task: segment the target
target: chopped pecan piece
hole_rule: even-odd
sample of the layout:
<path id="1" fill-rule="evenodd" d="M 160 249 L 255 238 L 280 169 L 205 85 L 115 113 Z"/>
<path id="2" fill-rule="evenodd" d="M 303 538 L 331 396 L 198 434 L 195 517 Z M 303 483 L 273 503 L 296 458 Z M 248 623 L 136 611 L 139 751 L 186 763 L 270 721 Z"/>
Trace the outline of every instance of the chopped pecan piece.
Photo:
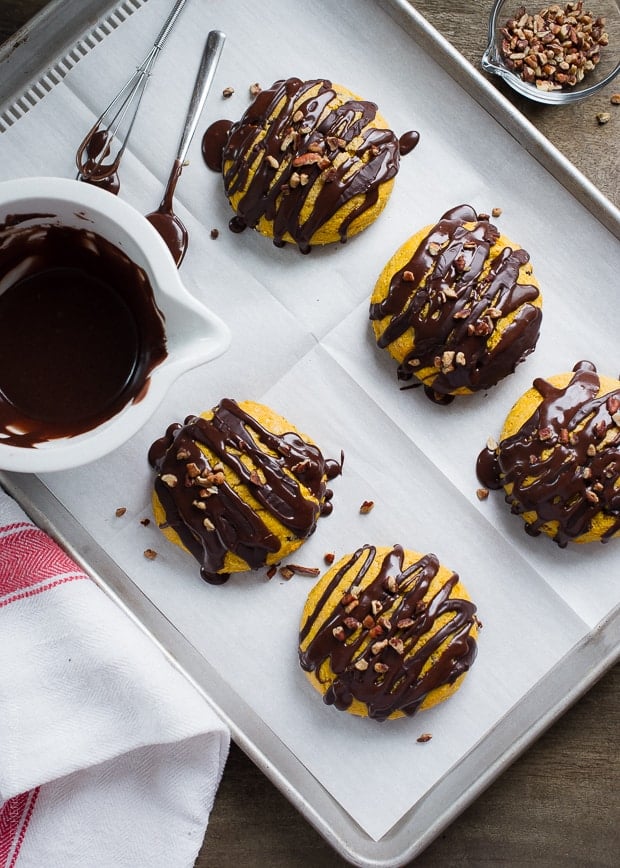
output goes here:
<path id="1" fill-rule="evenodd" d="M 407 629 L 415 624 L 414 620 L 409 617 L 405 617 L 407 618 L 402 618 L 397 621 L 396 626 L 399 629 Z"/>
<path id="2" fill-rule="evenodd" d="M 402 639 L 396 637 L 392 637 L 394 638 L 389 639 L 388 644 L 395 650 L 397 654 L 402 655 L 404 654 L 405 647 Z"/>
<path id="3" fill-rule="evenodd" d="M 358 629 L 361 625 L 360 621 L 355 618 L 349 616 L 349 617 L 345 618 L 343 623 L 349 630 L 354 630 Z"/>
<path id="4" fill-rule="evenodd" d="M 318 164 L 322 159 L 321 155 L 314 153 L 308 152 L 303 154 L 299 155 L 293 159 L 292 164 L 294 167 L 305 166 L 314 164 Z"/>
<path id="5" fill-rule="evenodd" d="M 295 564 L 289 564 L 288 566 L 290 570 L 294 573 L 298 575 L 314 577 L 318 576 L 320 572 L 319 568 L 312 567 L 308 567 L 303 565 Z"/>

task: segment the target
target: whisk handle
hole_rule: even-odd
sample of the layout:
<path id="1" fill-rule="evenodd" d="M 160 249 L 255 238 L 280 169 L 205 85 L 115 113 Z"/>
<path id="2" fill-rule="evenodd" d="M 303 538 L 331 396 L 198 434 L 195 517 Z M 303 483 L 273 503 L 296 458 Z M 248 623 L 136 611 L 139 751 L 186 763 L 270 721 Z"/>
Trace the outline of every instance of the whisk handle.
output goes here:
<path id="1" fill-rule="evenodd" d="M 177 0 L 171 11 L 154 43 L 154 48 L 161 49 L 169 34 L 173 27 L 187 0 Z"/>
<path id="2" fill-rule="evenodd" d="M 226 37 L 221 31 L 215 30 L 208 33 L 205 47 L 192 94 L 185 124 L 177 152 L 177 160 L 182 163 L 185 157 L 198 123 L 200 114 L 211 86 L 223 47 Z"/>

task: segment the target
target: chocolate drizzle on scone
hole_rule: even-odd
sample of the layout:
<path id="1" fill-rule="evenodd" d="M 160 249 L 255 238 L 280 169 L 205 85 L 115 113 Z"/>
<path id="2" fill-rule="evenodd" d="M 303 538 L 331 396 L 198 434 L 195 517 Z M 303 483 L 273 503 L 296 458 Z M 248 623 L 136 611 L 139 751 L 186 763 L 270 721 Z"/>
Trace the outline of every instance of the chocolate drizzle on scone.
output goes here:
<path id="1" fill-rule="evenodd" d="M 517 364 L 533 350 L 538 339 L 542 315 L 541 309 L 532 303 L 540 296 L 537 286 L 517 282 L 520 269 L 530 260 L 526 250 L 506 247 L 489 262 L 490 251 L 500 236 L 498 229 L 488 221 L 480 219 L 473 208 L 463 205 L 447 212 L 426 236 L 409 261 L 393 275 L 386 298 L 370 305 L 370 321 L 390 320 L 377 340 L 379 347 L 386 348 L 412 328 L 414 335 L 414 348 L 399 365 L 399 379 L 410 380 L 423 368 L 437 368 L 437 374 L 432 383 L 432 393 L 449 396 L 462 387 L 472 392 L 489 388 L 514 370 Z"/>
<path id="2" fill-rule="evenodd" d="M 595 516 L 602 515 L 607 518 L 607 527 L 600 540 L 605 543 L 620 531 L 620 389 L 599 396 L 600 382 L 594 364 L 582 360 L 574 367 L 568 386 L 557 388 L 543 378 L 537 378 L 533 385 L 543 399 L 534 412 L 514 435 L 502 440 L 496 448 L 488 446 L 478 456 L 477 472 L 481 482 L 489 488 L 512 487 L 505 499 L 514 514 L 536 513 L 536 520 L 526 524 L 527 533 L 536 537 L 544 524 L 558 523 L 553 537 L 560 547 L 591 529 Z"/>
<path id="3" fill-rule="evenodd" d="M 300 662 L 303 669 L 316 674 L 319 680 L 321 667 L 327 662 L 336 676 L 324 694 L 324 701 L 345 711 L 355 699 L 367 705 L 369 717 L 382 721 L 397 711 L 413 716 L 430 692 L 454 682 L 469 669 L 477 654 L 477 645 L 472 631 L 476 624 L 476 607 L 471 601 L 452 597 L 451 593 L 459 579 L 453 572 L 437 592 L 430 596 L 429 589 L 440 568 L 436 555 L 428 554 L 404 568 L 404 550 L 396 544 L 384 557 L 376 578 L 369 582 L 365 578 L 379 554 L 374 546 L 366 545 L 357 550 L 336 573 L 300 629 Z M 328 600 L 342 586 L 342 598 L 330 615 Z M 308 637 L 318 621 L 321 625 L 308 643 Z"/>
<path id="4" fill-rule="evenodd" d="M 307 253 L 316 232 L 344 206 L 356 197 L 361 197 L 353 210 L 345 214 L 337 229 L 341 242 L 346 241 L 351 223 L 377 203 L 380 186 L 398 173 L 401 146 L 393 131 L 370 126 L 377 116 L 377 107 L 373 102 L 351 99 L 343 103 L 330 81 L 323 79 L 306 81 L 290 78 L 261 91 L 238 123 L 219 121 L 207 130 L 203 139 L 203 154 L 208 167 L 223 171 L 225 191 L 229 199 L 240 193 L 229 228 L 238 233 L 247 227 L 255 228 L 263 217 L 273 222 L 273 242 L 282 247 L 287 237 L 292 238 L 302 252 Z M 410 151 L 417 142 L 417 132 L 402 136 L 402 154 Z"/>
<path id="5" fill-rule="evenodd" d="M 155 490 L 166 515 L 165 526 L 174 530 L 183 544 L 201 564 L 201 575 L 208 583 L 221 584 L 229 575 L 222 572 L 227 551 L 236 554 L 253 569 L 263 566 L 269 554 L 279 552 L 280 540 L 267 526 L 262 515 L 273 516 L 297 538 L 305 539 L 314 532 L 319 516 L 330 514 L 332 493 L 325 482 L 341 473 L 341 463 L 323 457 L 319 449 L 293 432 L 277 435 L 268 430 L 232 400 L 224 398 L 214 410 L 212 418 L 189 416 L 183 425 L 173 424 L 167 430 L 166 435 L 151 446 L 148 457 L 157 474 Z M 219 459 L 211 464 L 200 448 L 200 443 Z M 243 492 L 248 491 L 259 506 L 247 502 Z M 235 483 L 228 483 L 226 469 L 233 470 Z"/>

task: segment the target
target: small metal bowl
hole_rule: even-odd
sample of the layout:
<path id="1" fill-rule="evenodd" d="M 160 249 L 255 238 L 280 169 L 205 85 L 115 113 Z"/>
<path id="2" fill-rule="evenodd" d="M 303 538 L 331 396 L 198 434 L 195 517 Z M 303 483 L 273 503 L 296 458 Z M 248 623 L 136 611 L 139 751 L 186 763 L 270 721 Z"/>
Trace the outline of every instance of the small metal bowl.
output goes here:
<path id="1" fill-rule="evenodd" d="M 527 14 L 533 16 L 554 5 L 564 10 L 570 5 L 566 0 L 555 4 L 546 4 L 541 0 L 524 4 L 516 0 L 495 0 L 489 22 L 489 42 L 481 61 L 482 68 L 487 72 L 501 77 L 513 90 L 531 100 L 550 105 L 564 105 L 580 101 L 597 93 L 613 81 L 620 71 L 620 0 L 584 0 L 583 13 L 589 13 L 595 18 L 605 18 L 605 28 L 609 38 L 608 44 L 600 48 L 600 60 L 594 68 L 586 71 L 582 79 L 573 85 L 562 83 L 561 89 L 548 90 L 522 78 L 522 69 L 511 68 L 511 62 L 502 54 L 502 46 L 505 36 L 502 32 L 508 21 L 513 20 L 520 7 L 524 6 Z M 527 36 L 520 45 L 514 47 L 513 55 L 532 54 Z M 524 62 L 525 58 L 517 56 L 516 61 Z M 557 39 L 561 41 L 564 37 L 558 34 Z"/>

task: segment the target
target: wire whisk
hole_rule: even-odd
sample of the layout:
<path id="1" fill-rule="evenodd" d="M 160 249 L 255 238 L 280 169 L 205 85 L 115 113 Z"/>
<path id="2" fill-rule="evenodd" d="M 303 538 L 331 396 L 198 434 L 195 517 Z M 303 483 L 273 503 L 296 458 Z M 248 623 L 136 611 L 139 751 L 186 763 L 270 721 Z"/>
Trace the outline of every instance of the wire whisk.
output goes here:
<path id="1" fill-rule="evenodd" d="M 187 0 L 177 0 L 163 26 L 150 52 L 127 83 L 108 105 L 80 144 L 76 154 L 76 166 L 81 180 L 99 183 L 111 178 L 117 171 L 128 142 L 152 69 L 163 46 Z"/>

